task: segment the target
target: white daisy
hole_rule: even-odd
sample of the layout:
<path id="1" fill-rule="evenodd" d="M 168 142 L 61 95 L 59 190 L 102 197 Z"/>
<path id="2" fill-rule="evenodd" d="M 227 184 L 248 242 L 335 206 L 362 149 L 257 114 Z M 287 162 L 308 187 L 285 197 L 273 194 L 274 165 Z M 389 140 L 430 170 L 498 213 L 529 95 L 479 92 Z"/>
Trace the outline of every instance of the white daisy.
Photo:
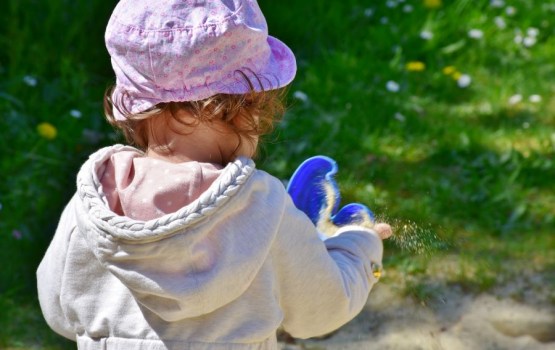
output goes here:
<path id="1" fill-rule="evenodd" d="M 433 37 L 434 36 L 432 32 L 428 30 L 424 30 L 420 32 L 420 38 L 424 39 L 425 40 L 431 40 Z"/>
<path id="2" fill-rule="evenodd" d="M 393 81 L 388 81 L 386 84 L 386 89 L 391 92 L 395 92 L 395 93 L 399 91 L 400 90 L 400 86 L 397 82 Z"/>
<path id="3" fill-rule="evenodd" d="M 71 117 L 78 119 L 82 117 L 82 113 L 78 110 L 77 109 L 73 109 L 69 112 Z"/>
<path id="4" fill-rule="evenodd" d="M 371 8 L 366 8 L 364 11 L 364 16 L 368 17 L 372 17 L 374 13 L 374 10 Z"/>
<path id="5" fill-rule="evenodd" d="M 394 118 L 398 121 L 400 122 L 404 122 L 406 121 L 406 117 L 402 114 L 398 112 L 394 114 Z"/>
<path id="6" fill-rule="evenodd" d="M 516 94 L 512 96 L 511 96 L 508 101 L 509 105 L 515 105 L 521 102 L 523 98 L 521 94 Z"/>
<path id="7" fill-rule="evenodd" d="M 393 0 L 389 0 L 387 1 L 386 2 L 386 6 L 390 8 L 394 8 L 397 7 L 398 3 L 397 1 Z"/>
<path id="8" fill-rule="evenodd" d="M 528 47 L 532 47 L 533 46 L 537 43 L 537 38 L 528 36 L 524 38 L 523 42 L 524 46 Z"/>
<path id="9" fill-rule="evenodd" d="M 469 75 L 465 74 L 462 74 L 457 81 L 457 85 L 461 88 L 465 88 L 469 86 L 471 84 L 472 80 L 472 79 Z"/>
<path id="10" fill-rule="evenodd" d="M 532 27 L 531 27 L 527 29 L 527 36 L 536 38 L 539 34 L 539 29 Z"/>
<path id="11" fill-rule="evenodd" d="M 472 29 L 468 32 L 468 36 L 473 39 L 479 40 L 483 38 L 484 34 L 482 30 L 478 29 Z"/>
<path id="12" fill-rule="evenodd" d="M 293 93 L 293 97 L 303 102 L 307 102 L 308 101 L 308 97 L 307 94 L 301 91 L 296 91 Z"/>
<path id="13" fill-rule="evenodd" d="M 532 103 L 540 103 L 542 101 L 542 97 L 541 96 L 537 94 L 532 94 L 534 95 L 529 96 L 529 101 Z"/>
<path id="14" fill-rule="evenodd" d="M 23 82 L 27 85 L 33 87 L 35 87 L 37 84 L 37 79 L 34 77 L 30 75 L 27 75 L 23 77 Z"/>
<path id="15" fill-rule="evenodd" d="M 507 25 L 503 17 L 497 16 L 494 18 L 494 22 L 499 29 L 505 29 Z"/>

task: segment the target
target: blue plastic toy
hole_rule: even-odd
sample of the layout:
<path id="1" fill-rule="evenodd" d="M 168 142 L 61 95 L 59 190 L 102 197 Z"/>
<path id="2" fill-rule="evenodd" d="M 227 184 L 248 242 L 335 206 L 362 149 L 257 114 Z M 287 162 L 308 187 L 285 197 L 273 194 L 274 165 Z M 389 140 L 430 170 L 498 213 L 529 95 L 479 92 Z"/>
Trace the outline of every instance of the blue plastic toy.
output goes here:
<path id="1" fill-rule="evenodd" d="M 315 156 L 304 161 L 297 169 L 292 176 L 288 185 L 287 190 L 293 200 L 295 206 L 306 214 L 316 226 L 323 240 L 333 235 L 339 227 L 351 224 L 363 225 L 371 227 L 374 221 L 374 215 L 371 210 L 364 205 L 359 203 L 352 203 L 345 206 L 338 210 L 341 199 L 339 189 L 334 177 L 338 170 L 337 163 L 331 158 L 324 156 Z"/>

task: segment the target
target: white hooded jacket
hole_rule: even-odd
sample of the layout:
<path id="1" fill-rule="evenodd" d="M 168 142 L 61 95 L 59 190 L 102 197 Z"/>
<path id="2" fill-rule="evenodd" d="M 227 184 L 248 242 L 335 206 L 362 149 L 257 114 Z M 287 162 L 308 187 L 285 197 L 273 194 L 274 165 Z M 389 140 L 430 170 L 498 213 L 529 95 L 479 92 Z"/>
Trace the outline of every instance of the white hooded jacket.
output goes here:
<path id="1" fill-rule="evenodd" d="M 294 337 L 303 338 L 321 335 L 335 330 L 358 314 L 366 302 L 371 287 L 376 281 L 372 273 L 371 263 L 382 263 L 382 242 L 373 231 L 356 226 L 342 227 L 335 237 L 322 242 L 309 218 L 296 208 L 280 181 L 255 167 L 251 159 L 240 158 L 226 166 L 212 185 L 196 200 L 177 211 L 149 221 L 140 221 L 117 215 L 108 208 L 99 179 L 106 160 L 114 153 L 134 148 L 118 145 L 98 151 L 84 164 L 77 177 L 77 192 L 64 210 L 54 237 L 37 271 L 39 298 L 45 319 L 54 331 L 77 342 L 78 348 L 90 350 L 113 349 L 159 350 L 166 349 L 246 349 L 277 349 L 276 329 L 281 326 Z"/>

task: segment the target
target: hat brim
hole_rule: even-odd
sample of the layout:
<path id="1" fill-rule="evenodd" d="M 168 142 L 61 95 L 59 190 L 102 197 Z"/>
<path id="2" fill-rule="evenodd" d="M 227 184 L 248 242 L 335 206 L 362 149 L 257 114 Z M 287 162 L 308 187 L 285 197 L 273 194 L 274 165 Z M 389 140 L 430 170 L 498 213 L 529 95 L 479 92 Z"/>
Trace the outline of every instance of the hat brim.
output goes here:
<path id="1" fill-rule="evenodd" d="M 265 76 L 272 77 L 273 81 L 269 85 L 264 86 L 264 90 L 271 90 L 281 88 L 291 83 L 296 75 L 296 69 L 297 69 L 295 56 L 288 46 L 275 37 L 268 36 L 267 41 L 271 49 L 271 53 L 269 61 L 266 67 L 262 69 L 262 75 Z"/>

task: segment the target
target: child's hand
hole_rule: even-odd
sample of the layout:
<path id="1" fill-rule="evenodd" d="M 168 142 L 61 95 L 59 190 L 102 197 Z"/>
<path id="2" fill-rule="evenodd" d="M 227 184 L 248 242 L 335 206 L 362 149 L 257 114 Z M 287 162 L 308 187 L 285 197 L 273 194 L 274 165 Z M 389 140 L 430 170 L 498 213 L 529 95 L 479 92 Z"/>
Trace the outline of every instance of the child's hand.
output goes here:
<path id="1" fill-rule="evenodd" d="M 296 207 L 308 215 L 319 231 L 323 239 L 333 236 L 339 227 L 349 225 L 358 225 L 375 230 L 382 240 L 392 236 L 391 226 L 385 223 L 375 223 L 372 211 L 362 204 L 356 203 L 351 203 L 338 210 L 340 199 L 339 188 L 333 177 L 337 172 L 337 164 L 333 159 L 323 156 L 315 156 L 304 161 L 297 169 L 290 180 L 287 190 L 291 196 Z"/>
<path id="2" fill-rule="evenodd" d="M 383 241 L 384 240 L 388 238 L 393 235 L 392 229 L 390 225 L 386 223 L 377 223 L 373 228 Z"/>

